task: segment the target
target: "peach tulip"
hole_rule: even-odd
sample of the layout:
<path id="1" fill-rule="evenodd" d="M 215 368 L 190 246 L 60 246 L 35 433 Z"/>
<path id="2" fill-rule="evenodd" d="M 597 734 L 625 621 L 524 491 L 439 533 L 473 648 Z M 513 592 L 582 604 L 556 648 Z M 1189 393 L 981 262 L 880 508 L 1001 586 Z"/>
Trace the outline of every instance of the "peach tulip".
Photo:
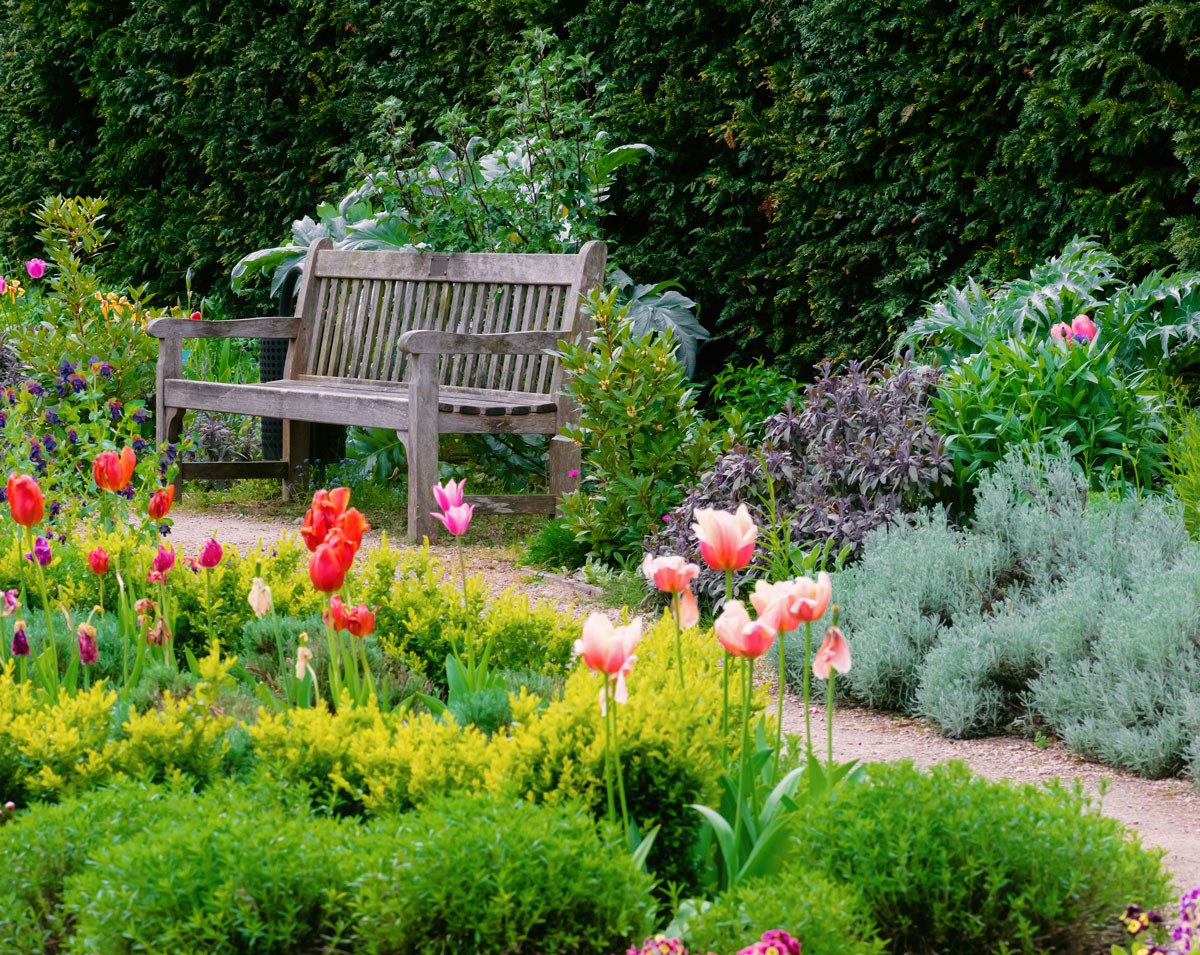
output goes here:
<path id="1" fill-rule="evenodd" d="M 740 600 L 730 600 L 725 603 L 722 612 L 715 622 L 715 629 L 719 641 L 726 650 L 735 656 L 747 659 L 754 659 L 765 653 L 773 643 L 777 632 L 764 620 L 752 620 Z"/>
<path id="2" fill-rule="evenodd" d="M 735 513 L 717 509 L 699 508 L 695 512 L 696 523 L 692 523 L 692 529 L 699 542 L 701 555 L 709 566 L 720 571 L 733 571 L 742 569 L 748 564 L 753 552 L 758 529 L 751 518 L 746 506 L 742 503 Z"/>
<path id="3" fill-rule="evenodd" d="M 801 622 L 815 622 L 823 616 L 831 600 L 831 581 L 828 574 L 823 571 L 818 573 L 816 581 L 804 576 L 792 581 L 793 595 L 789 609 Z"/>
<path id="4" fill-rule="evenodd" d="M 771 583 L 759 580 L 749 599 L 760 619 L 774 627 L 779 632 L 789 632 L 796 629 L 803 620 L 791 609 L 798 596 L 794 580 Z"/>
<path id="5" fill-rule="evenodd" d="M 662 592 L 671 594 L 680 593 L 688 589 L 692 581 L 699 573 L 698 565 L 686 562 L 683 557 L 677 555 L 665 556 L 655 556 L 646 553 L 641 566 L 643 574 Z"/>
<path id="6" fill-rule="evenodd" d="M 851 667 L 850 650 L 840 628 L 831 625 L 827 631 L 824 640 L 813 661 L 812 668 L 813 674 L 820 679 L 829 679 L 831 668 L 842 674 L 847 673 Z"/>
<path id="7" fill-rule="evenodd" d="M 590 669 L 611 675 L 619 673 L 633 657 L 633 652 L 641 637 L 642 625 L 640 618 L 624 626 L 614 626 L 604 614 L 593 612 L 585 619 L 581 639 L 577 640 L 574 647 L 575 652 Z"/>
<path id="8" fill-rule="evenodd" d="M 694 592 L 689 586 L 679 594 L 679 618 L 678 623 L 681 628 L 695 627 L 699 622 L 699 609 Z"/>

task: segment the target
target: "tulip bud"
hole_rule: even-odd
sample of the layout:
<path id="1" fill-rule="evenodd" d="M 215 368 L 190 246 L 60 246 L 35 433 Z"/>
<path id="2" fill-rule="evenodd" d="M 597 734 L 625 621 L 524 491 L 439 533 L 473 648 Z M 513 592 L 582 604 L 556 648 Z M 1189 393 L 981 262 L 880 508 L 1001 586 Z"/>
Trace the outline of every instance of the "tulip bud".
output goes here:
<path id="1" fill-rule="evenodd" d="M 88 556 L 88 561 L 89 569 L 95 574 L 99 576 L 107 573 L 109 566 L 109 556 L 101 547 L 97 547 L 90 552 Z"/>
<path id="2" fill-rule="evenodd" d="M 11 648 L 13 656 L 29 656 L 30 652 L 25 621 L 18 619 L 15 624 L 14 630 L 14 634 Z"/>
<path id="3" fill-rule="evenodd" d="M 271 590 L 264 582 L 261 577 L 255 577 L 252 582 L 252 586 L 247 599 L 252 610 L 259 619 L 271 612 L 273 606 Z"/>
<path id="4" fill-rule="evenodd" d="M 86 665 L 91 665 L 96 663 L 98 659 L 98 650 L 96 642 L 96 628 L 85 622 L 80 624 L 77 630 L 78 645 L 81 664 Z"/>
<path id="5" fill-rule="evenodd" d="M 165 517 L 170 510 L 174 499 L 174 486 L 172 484 L 155 492 L 152 496 L 148 505 L 148 514 L 154 520 L 160 520 Z"/>
<path id="6" fill-rule="evenodd" d="M 7 496 L 11 514 L 15 522 L 26 527 L 32 527 L 41 521 L 44 515 L 44 498 L 36 480 L 32 476 L 18 474 L 13 472 L 7 482 Z"/>
<path id="7" fill-rule="evenodd" d="M 199 566 L 208 569 L 215 567 L 219 564 L 223 556 L 223 547 L 215 538 L 211 538 L 204 546 L 199 554 L 198 561 Z"/>

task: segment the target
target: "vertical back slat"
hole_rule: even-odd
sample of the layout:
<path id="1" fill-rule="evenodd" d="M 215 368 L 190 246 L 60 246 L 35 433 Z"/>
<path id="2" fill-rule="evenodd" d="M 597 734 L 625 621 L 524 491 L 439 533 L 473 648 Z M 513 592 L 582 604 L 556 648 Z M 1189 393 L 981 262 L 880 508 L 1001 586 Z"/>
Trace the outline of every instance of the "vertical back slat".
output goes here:
<path id="1" fill-rule="evenodd" d="M 410 301 L 410 307 L 406 309 L 402 326 L 402 332 L 418 328 L 424 314 L 428 290 L 428 284 L 424 282 L 410 282 L 409 284 L 411 292 Z M 394 380 L 404 380 L 407 376 L 407 361 L 398 352 Z"/>
<path id="2" fill-rule="evenodd" d="M 349 286 L 348 280 L 338 280 L 331 283 L 331 292 L 327 307 L 323 312 L 320 322 L 320 343 L 312 373 L 319 375 L 328 375 L 330 355 L 337 332 L 339 312 L 343 309 Z"/>
<path id="3" fill-rule="evenodd" d="M 453 290 L 449 303 L 444 326 L 446 331 L 458 331 L 461 327 L 463 308 L 463 300 L 466 290 L 464 283 L 454 283 Z M 447 376 L 447 384 L 454 384 L 459 380 L 458 376 L 460 371 L 458 357 L 456 355 Z"/>
<path id="4" fill-rule="evenodd" d="M 471 333 L 483 327 L 490 298 L 491 286 L 485 283 L 471 283 L 472 296 L 469 310 L 464 306 L 460 321 L 462 332 Z M 464 387 L 470 387 L 474 385 L 473 377 L 476 365 L 475 356 L 465 356 L 456 383 Z"/>
<path id="5" fill-rule="evenodd" d="M 352 323 L 361 296 L 363 283 L 360 279 L 349 280 L 349 286 L 344 292 L 344 298 L 340 301 L 332 330 L 330 352 L 327 366 L 323 373 L 327 375 L 336 377 L 341 374 L 342 360 L 348 337 L 348 328 Z"/>
<path id="6" fill-rule="evenodd" d="M 499 299 L 495 301 L 490 324 L 485 332 L 495 334 L 507 331 L 511 301 L 512 284 L 505 284 L 502 289 Z M 485 355 L 486 381 L 485 387 L 491 389 L 501 387 L 497 384 L 498 376 L 501 365 L 501 355 Z"/>
<path id="7" fill-rule="evenodd" d="M 527 285 L 518 285 L 513 287 L 513 310 L 510 331 L 527 331 L 527 323 L 530 317 L 529 306 L 532 300 L 531 287 Z M 518 390 L 516 383 L 520 376 L 520 369 L 526 356 L 520 355 L 506 355 L 503 359 L 499 381 L 501 389 Z"/>
<path id="8" fill-rule="evenodd" d="M 561 311 L 563 299 L 563 287 L 556 285 L 551 290 L 549 306 L 547 310 L 545 330 L 553 330 L 562 327 Z M 537 386 L 531 390 L 541 393 L 548 393 L 555 361 L 548 356 L 539 356 L 538 367 Z"/>
<path id="9" fill-rule="evenodd" d="M 394 355 L 401 313 L 404 306 L 404 293 L 406 283 L 397 280 L 391 283 L 392 287 L 390 305 L 387 310 L 386 321 L 381 320 L 384 330 L 368 374 L 373 380 L 387 380 Z"/>
<path id="10" fill-rule="evenodd" d="M 370 281 L 365 284 L 364 293 L 350 331 L 350 340 L 343 372 L 344 377 L 357 377 L 357 368 L 365 348 L 370 348 L 367 333 L 373 311 L 377 306 L 383 283 L 379 281 Z"/>

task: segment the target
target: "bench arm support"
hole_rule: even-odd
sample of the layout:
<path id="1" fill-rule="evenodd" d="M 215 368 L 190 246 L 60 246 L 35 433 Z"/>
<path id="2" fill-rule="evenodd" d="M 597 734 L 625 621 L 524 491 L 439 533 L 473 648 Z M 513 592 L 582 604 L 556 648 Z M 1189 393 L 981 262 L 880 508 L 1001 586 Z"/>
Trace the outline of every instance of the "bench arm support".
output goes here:
<path id="1" fill-rule="evenodd" d="M 496 334 L 458 333 L 419 329 L 406 332 L 398 338 L 397 349 L 411 355 L 433 354 L 442 355 L 466 354 L 529 355 L 557 349 L 563 340 L 563 333 L 556 331 L 521 331 Z"/>
<path id="2" fill-rule="evenodd" d="M 189 338 L 280 338 L 295 339 L 299 333 L 302 321 L 296 316 L 275 316 L 254 318 L 211 321 L 195 321 L 190 319 L 160 318 L 146 324 L 146 333 L 161 340 L 177 340 Z"/>

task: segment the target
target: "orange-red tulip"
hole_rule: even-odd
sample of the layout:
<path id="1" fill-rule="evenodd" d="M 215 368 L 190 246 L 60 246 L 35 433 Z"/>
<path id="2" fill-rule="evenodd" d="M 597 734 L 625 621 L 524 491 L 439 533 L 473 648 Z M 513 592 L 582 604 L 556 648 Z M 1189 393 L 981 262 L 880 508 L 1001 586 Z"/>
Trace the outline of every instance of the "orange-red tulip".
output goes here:
<path id="1" fill-rule="evenodd" d="M 677 555 L 665 556 L 653 556 L 647 553 L 644 557 L 641 567 L 643 573 L 655 586 L 659 590 L 665 593 L 679 593 L 687 590 L 691 582 L 699 573 L 698 565 L 686 562 L 683 557 Z"/>
<path id="2" fill-rule="evenodd" d="M 148 505 L 148 514 L 154 520 L 159 520 L 165 517 L 170 510 L 174 499 L 174 487 L 171 483 L 165 488 L 158 490 L 152 495 Z"/>
<path id="3" fill-rule="evenodd" d="M 97 547 L 88 554 L 88 561 L 89 569 L 98 576 L 103 575 L 108 572 L 110 557 L 101 547 Z"/>
<path id="4" fill-rule="evenodd" d="M 346 570 L 336 549 L 328 544 L 321 544 L 312 553 L 309 564 L 310 577 L 315 588 L 323 592 L 332 593 L 340 590 L 344 583 Z"/>
<path id="5" fill-rule="evenodd" d="M 375 613 L 365 605 L 360 605 L 352 607 L 344 604 L 339 596 L 335 595 L 331 598 L 330 609 L 325 612 L 325 622 L 333 629 L 339 631 L 347 631 L 358 637 L 365 637 L 373 632 L 375 623 Z"/>
<path id="6" fill-rule="evenodd" d="M 355 547 L 344 535 L 341 530 L 335 527 L 328 535 L 323 545 L 333 550 L 342 566 L 343 572 L 347 572 L 353 564 L 355 553 Z"/>
<path id="7" fill-rule="evenodd" d="M 13 472 L 7 482 L 7 497 L 11 514 L 15 522 L 26 527 L 32 527 L 41 521 L 44 515 L 44 497 L 36 480 L 28 475 L 21 475 Z"/>
<path id="8" fill-rule="evenodd" d="M 351 543 L 356 553 L 360 547 L 363 533 L 371 528 L 365 517 L 361 512 L 354 508 L 349 508 L 341 514 L 337 520 L 335 529 L 339 531 L 345 539 Z"/>
<path id="9" fill-rule="evenodd" d="M 746 506 L 742 503 L 734 514 L 723 510 L 700 508 L 695 511 L 696 522 L 691 527 L 699 542 L 701 555 L 709 566 L 720 571 L 734 571 L 744 568 L 752 557 L 758 529 L 751 518 Z"/>
<path id="10" fill-rule="evenodd" d="M 850 651 L 841 630 L 837 627 L 830 626 L 827 631 L 824 640 L 813 661 L 812 668 L 813 674 L 820 679 L 829 679 L 831 668 L 843 674 L 849 671 L 851 667 Z"/>
<path id="11" fill-rule="evenodd" d="M 322 488 L 314 493 L 312 504 L 306 515 L 301 530 L 301 535 L 310 551 L 315 551 L 320 544 L 324 543 L 329 533 L 336 525 L 348 505 L 350 492 L 348 488 L 343 487 L 328 491 Z"/>
<path id="12" fill-rule="evenodd" d="M 112 492 L 121 491 L 129 484 L 136 466 L 136 456 L 131 447 L 127 446 L 119 453 L 112 451 L 105 451 L 100 453 L 93 462 L 93 475 L 95 482 L 100 489 Z"/>
<path id="13" fill-rule="evenodd" d="M 741 601 L 737 600 L 729 600 L 725 604 L 721 614 L 715 622 L 715 629 L 719 641 L 726 650 L 735 656 L 752 659 L 760 656 L 768 650 L 774 641 L 777 632 L 764 620 L 752 620 Z"/>

